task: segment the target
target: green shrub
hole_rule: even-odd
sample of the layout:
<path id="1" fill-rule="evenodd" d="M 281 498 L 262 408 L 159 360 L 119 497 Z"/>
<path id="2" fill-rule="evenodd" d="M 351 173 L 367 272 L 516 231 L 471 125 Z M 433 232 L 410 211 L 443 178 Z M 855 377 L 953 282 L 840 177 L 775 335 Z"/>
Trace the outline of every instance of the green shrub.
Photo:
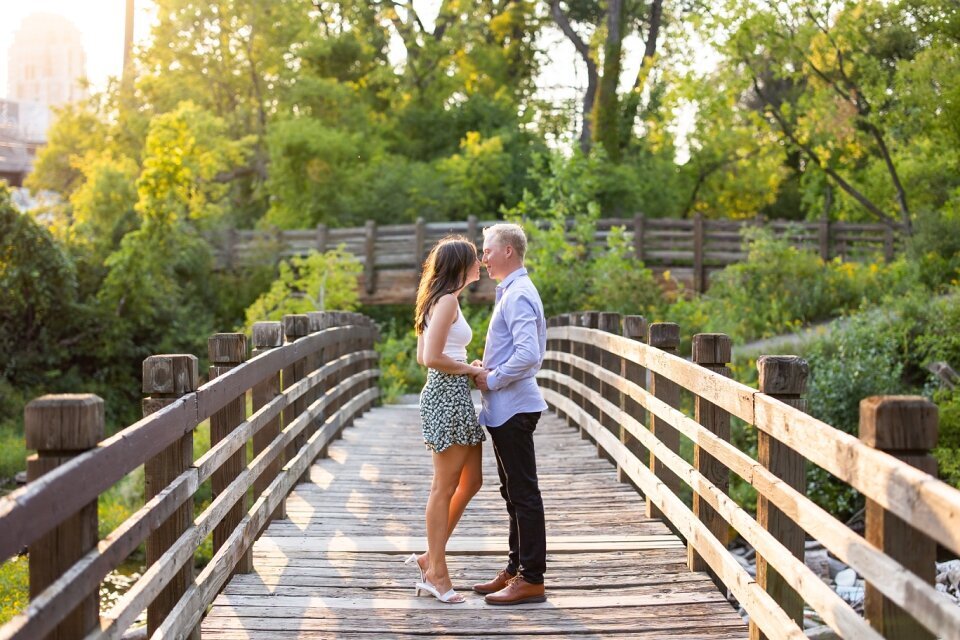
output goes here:
<path id="1" fill-rule="evenodd" d="M 0 564 L 0 625 L 3 625 L 27 607 L 29 596 L 29 566 L 27 556 L 15 557 Z"/>
<path id="2" fill-rule="evenodd" d="M 306 256 L 297 256 L 279 264 L 279 277 L 274 281 L 269 290 L 261 295 L 246 311 L 247 327 L 258 321 L 279 320 L 285 315 L 317 310 L 342 310 L 351 311 L 357 307 L 359 298 L 358 279 L 361 269 L 359 261 L 341 246 L 324 253 L 312 252 Z"/>
<path id="3" fill-rule="evenodd" d="M 905 393 L 909 391 L 902 379 L 904 364 L 902 341 L 898 337 L 906 320 L 888 311 L 875 311 L 851 317 L 845 325 L 837 325 L 831 333 L 815 342 L 805 355 L 810 365 L 810 376 L 807 395 L 809 413 L 820 420 L 847 433 L 856 435 L 859 427 L 859 402 L 869 396 Z M 839 518 L 848 518 L 862 506 L 863 500 L 857 491 L 833 477 L 823 469 L 811 465 L 807 475 L 808 495 L 813 501 Z"/>
<path id="4" fill-rule="evenodd" d="M 934 399 L 939 409 L 939 435 L 937 447 L 933 450 L 933 454 L 937 461 L 939 477 L 956 488 L 960 489 L 960 388 L 956 389 L 944 389 L 939 391 L 934 395 Z"/>

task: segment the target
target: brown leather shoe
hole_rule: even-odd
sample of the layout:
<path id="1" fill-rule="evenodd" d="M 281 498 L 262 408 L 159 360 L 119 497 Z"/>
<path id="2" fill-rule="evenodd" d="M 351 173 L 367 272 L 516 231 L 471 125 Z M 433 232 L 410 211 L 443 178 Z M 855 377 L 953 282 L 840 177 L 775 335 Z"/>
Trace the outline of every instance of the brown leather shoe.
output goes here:
<path id="1" fill-rule="evenodd" d="M 535 584 L 527 582 L 522 576 L 518 575 L 511 580 L 502 590 L 485 596 L 485 603 L 492 605 L 513 605 L 527 603 L 537 603 L 546 601 L 544 584 Z"/>
<path id="2" fill-rule="evenodd" d="M 473 585 L 473 591 L 479 594 L 483 595 L 495 593 L 506 587 L 509 582 L 516 576 L 508 572 L 503 568 L 492 581 L 485 583 L 481 583 Z"/>

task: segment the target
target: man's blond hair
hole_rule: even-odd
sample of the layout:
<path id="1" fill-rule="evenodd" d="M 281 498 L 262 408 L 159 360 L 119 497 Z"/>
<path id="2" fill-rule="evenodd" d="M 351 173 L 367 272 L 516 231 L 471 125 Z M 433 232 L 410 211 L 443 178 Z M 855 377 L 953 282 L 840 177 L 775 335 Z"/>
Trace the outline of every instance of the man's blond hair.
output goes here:
<path id="1" fill-rule="evenodd" d="M 522 262 L 524 258 L 527 246 L 527 239 L 522 227 L 516 224 L 508 223 L 499 223 L 483 229 L 483 235 L 485 239 L 491 237 L 496 241 L 502 244 L 512 246 Z"/>

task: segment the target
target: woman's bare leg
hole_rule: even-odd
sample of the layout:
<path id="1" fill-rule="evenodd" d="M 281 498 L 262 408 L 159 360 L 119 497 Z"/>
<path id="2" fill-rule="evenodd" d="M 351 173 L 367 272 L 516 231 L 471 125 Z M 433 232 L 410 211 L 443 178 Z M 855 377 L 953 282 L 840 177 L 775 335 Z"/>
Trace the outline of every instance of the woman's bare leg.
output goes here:
<path id="1" fill-rule="evenodd" d="M 426 523 L 428 547 L 432 552 L 429 559 L 429 564 L 424 573 L 427 581 L 434 585 L 441 594 L 452 588 L 445 556 L 446 543 L 449 537 L 448 523 L 452 500 L 457 490 L 470 448 L 460 445 L 453 445 L 441 453 L 433 453 L 434 473 L 431 490 L 426 509 Z"/>
<path id="2" fill-rule="evenodd" d="M 460 519 L 470 501 L 482 487 L 482 444 L 466 447 L 467 452 L 456 489 L 451 499 L 448 513 L 445 545 Z M 422 570 L 426 570 L 430 562 L 430 547 L 427 552 L 418 557 L 417 561 Z"/>

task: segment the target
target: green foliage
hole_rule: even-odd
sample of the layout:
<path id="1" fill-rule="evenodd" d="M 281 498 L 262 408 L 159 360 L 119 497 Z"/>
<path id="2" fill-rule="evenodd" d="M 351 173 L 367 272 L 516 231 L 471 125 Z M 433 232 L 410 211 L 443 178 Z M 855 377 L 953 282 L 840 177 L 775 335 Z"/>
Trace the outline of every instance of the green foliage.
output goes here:
<path id="1" fill-rule="evenodd" d="M 747 260 L 729 266 L 714 275 L 707 295 L 687 301 L 680 299 L 665 311 L 668 318 L 685 322 L 690 331 L 708 330 L 726 333 L 739 342 L 786 333 L 811 323 L 829 319 L 858 308 L 863 300 L 879 300 L 882 294 L 908 290 L 912 281 L 905 263 L 901 261 L 892 264 L 847 262 L 835 259 L 825 263 L 816 252 L 794 248 L 785 237 L 775 238 L 769 230 L 758 228 L 746 228 L 744 233 L 748 251 Z"/>
<path id="2" fill-rule="evenodd" d="M 938 463 L 938 472 L 941 479 L 960 490 L 960 390 L 943 389 L 937 392 L 933 398 L 939 409 L 939 435 L 937 447 L 932 451 Z"/>
<path id="3" fill-rule="evenodd" d="M 16 556 L 0 564 L 0 625 L 4 624 L 25 609 L 29 600 L 29 566 L 27 556 Z"/>
<path id="4" fill-rule="evenodd" d="M 306 256 L 296 256 L 279 265 L 279 276 L 272 284 L 269 290 L 261 295 L 246 311 L 246 323 L 248 327 L 259 321 L 280 320 L 284 315 L 326 310 L 352 310 L 357 307 L 359 296 L 357 279 L 361 271 L 359 261 L 341 247 L 324 253 L 312 252 Z"/>
<path id="5" fill-rule="evenodd" d="M 21 387 L 36 384 L 59 374 L 57 367 L 65 351 L 60 339 L 67 335 L 63 321 L 69 317 L 76 298 L 76 276 L 73 264 L 49 232 L 25 215 L 13 208 L 7 188 L 0 183 L 0 292 L 0 378 L 16 381 Z"/>
<path id="6" fill-rule="evenodd" d="M 622 187 L 605 172 L 610 166 L 598 152 L 586 159 L 576 154 L 568 160 L 558 156 L 542 157 L 536 162 L 534 174 L 542 188 L 539 194 L 527 192 L 516 207 L 505 213 L 516 222 L 547 224 L 542 230 L 537 224 L 524 224 L 529 240 L 525 263 L 540 293 L 548 316 L 592 307 L 643 315 L 659 302 L 659 290 L 650 271 L 632 256 L 632 247 L 623 229 L 612 229 L 605 247 L 591 247 L 604 202 L 615 197 Z M 573 220 L 572 228 L 567 228 L 567 220 Z"/>

